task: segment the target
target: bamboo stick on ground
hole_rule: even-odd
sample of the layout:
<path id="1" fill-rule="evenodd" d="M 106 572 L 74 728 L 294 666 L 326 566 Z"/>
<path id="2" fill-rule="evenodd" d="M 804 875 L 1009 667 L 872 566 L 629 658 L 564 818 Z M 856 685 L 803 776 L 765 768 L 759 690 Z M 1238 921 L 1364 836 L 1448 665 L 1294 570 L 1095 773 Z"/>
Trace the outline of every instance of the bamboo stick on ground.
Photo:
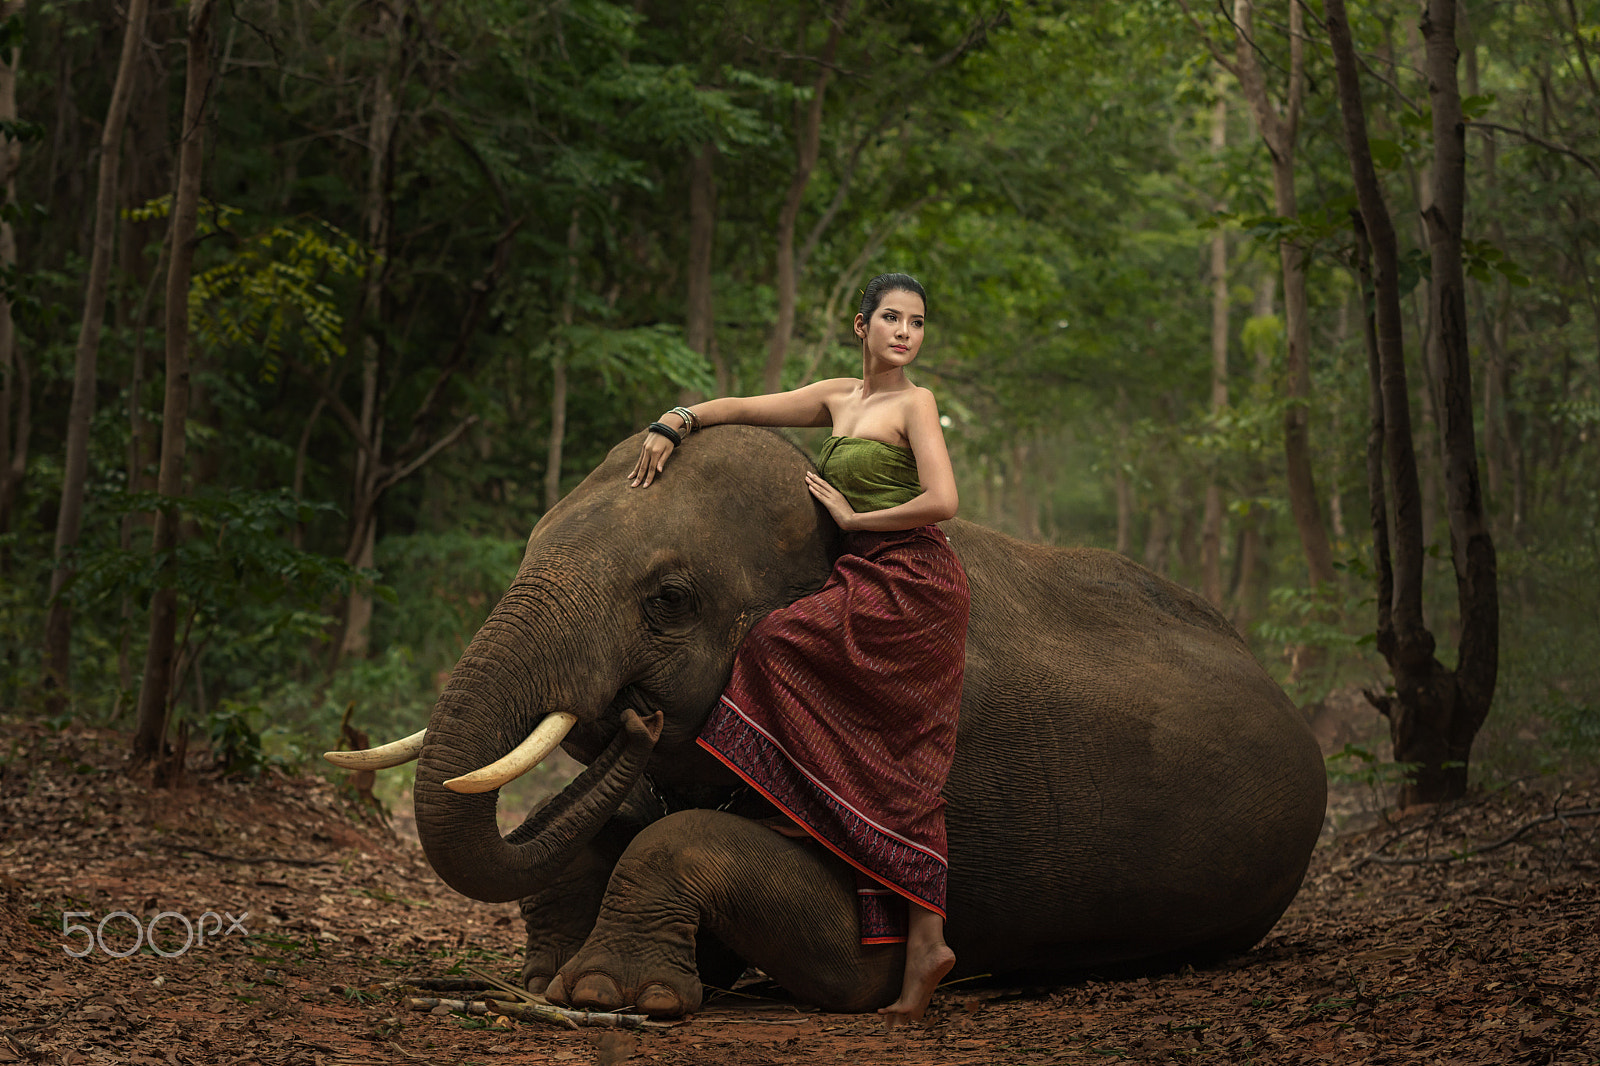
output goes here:
<path id="1" fill-rule="evenodd" d="M 412 1010 L 430 1010 L 440 1007 L 473 1015 L 501 1014 L 525 1021 L 535 1021 L 559 1025 L 572 1029 L 582 1027 L 641 1028 L 653 1027 L 666 1028 L 678 1023 L 654 1020 L 645 1015 L 578 1011 L 532 1002 L 513 1002 L 502 1000 L 462 1000 L 434 997 L 407 997 L 404 1002 Z"/>

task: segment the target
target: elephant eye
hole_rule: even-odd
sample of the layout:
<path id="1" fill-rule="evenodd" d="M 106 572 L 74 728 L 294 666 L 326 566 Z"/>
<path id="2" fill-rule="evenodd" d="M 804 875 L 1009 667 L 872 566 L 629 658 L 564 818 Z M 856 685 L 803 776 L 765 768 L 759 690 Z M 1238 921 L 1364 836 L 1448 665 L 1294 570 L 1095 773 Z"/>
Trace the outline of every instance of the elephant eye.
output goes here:
<path id="1" fill-rule="evenodd" d="M 654 614 L 664 619 L 676 617 L 687 611 L 692 606 L 692 596 L 689 589 L 681 585 L 673 584 L 666 584 L 654 595 L 649 598 L 648 604 Z"/>

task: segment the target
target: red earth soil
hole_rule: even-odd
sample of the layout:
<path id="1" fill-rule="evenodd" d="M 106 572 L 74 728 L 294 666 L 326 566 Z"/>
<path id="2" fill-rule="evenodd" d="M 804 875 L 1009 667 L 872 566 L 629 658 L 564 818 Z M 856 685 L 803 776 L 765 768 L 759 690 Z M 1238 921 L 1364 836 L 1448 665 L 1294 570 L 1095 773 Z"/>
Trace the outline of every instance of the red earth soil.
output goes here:
<path id="1" fill-rule="evenodd" d="M 1208 970 L 1024 986 L 970 982 L 942 988 L 924 1025 L 887 1030 L 876 1016 L 835 1015 L 752 993 L 782 994 L 759 985 L 711 996 L 704 1011 L 677 1025 L 639 1030 L 576 1029 L 407 1008 L 408 983 L 478 970 L 514 980 L 522 939 L 515 906 L 474 904 L 441 885 L 415 847 L 349 791 L 315 777 L 215 781 L 194 756 L 187 786 L 158 792 L 124 774 L 125 735 L 72 728 L 59 733 L 11 719 L 0 747 L 0 1063 L 279 1064 L 437 1063 L 690 1064 L 704 1066 L 1143 1062 L 1600 1064 L 1600 884 L 1600 784 L 1547 778 L 1519 782 L 1450 806 L 1393 816 L 1319 847 L 1301 895 L 1270 935 L 1250 953 Z M 157 946 L 114 959 L 159 912 Z M 183 925 L 210 912 L 205 943 L 187 941 Z"/>

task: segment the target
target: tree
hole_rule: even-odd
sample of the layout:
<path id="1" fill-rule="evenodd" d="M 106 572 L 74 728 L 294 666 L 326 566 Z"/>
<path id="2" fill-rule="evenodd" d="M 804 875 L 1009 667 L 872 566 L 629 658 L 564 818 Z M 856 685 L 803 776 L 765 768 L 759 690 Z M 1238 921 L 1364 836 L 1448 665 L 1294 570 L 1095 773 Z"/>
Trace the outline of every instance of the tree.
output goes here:
<path id="1" fill-rule="evenodd" d="M 171 573 L 175 569 L 184 482 L 189 399 L 189 293 L 196 242 L 202 165 L 204 157 L 206 107 L 211 88 L 211 24 L 214 0 L 191 0 L 187 21 L 185 94 L 176 189 L 170 223 L 170 250 L 165 299 L 166 369 L 158 492 L 162 500 L 154 528 L 152 553 L 164 574 L 151 597 L 150 626 L 132 748 L 136 765 L 160 760 L 170 704 L 177 619 L 177 590 Z"/>
<path id="2" fill-rule="evenodd" d="M 84 306 L 77 343 L 61 495 L 55 537 L 49 608 L 45 629 L 46 683 L 55 689 L 55 702 L 65 702 L 71 667 L 71 608 L 67 587 L 74 570 L 71 555 L 78 543 L 81 528 L 90 431 L 95 405 L 98 355 L 116 227 L 116 202 L 122 138 L 132 91 L 138 47 L 143 37 L 148 0 L 130 0 L 117 74 L 100 141 L 99 172 L 94 215 L 93 252 L 85 281 Z"/>
<path id="3" fill-rule="evenodd" d="M 379 4 L 374 37 L 382 43 L 382 55 L 374 75 L 367 133 L 368 164 L 365 197 L 365 237 L 371 254 L 358 322 L 381 321 L 386 310 L 383 278 L 390 265 L 394 140 L 400 117 L 395 81 L 402 79 L 407 15 L 405 3 L 394 6 Z M 377 532 L 376 504 L 380 491 L 381 402 L 380 383 L 384 339 L 378 329 L 366 328 L 361 337 L 361 392 L 351 493 L 350 536 L 345 558 L 352 566 L 371 568 Z M 366 657 L 372 598 L 365 590 L 352 589 L 346 600 L 345 620 L 339 651 L 340 656 Z"/>
<path id="4" fill-rule="evenodd" d="M 10 531 L 15 498 L 26 464 L 31 425 L 30 375 L 27 360 L 17 350 L 12 301 L 8 295 L 0 295 L 0 535 Z M 0 188 L 3 192 L 3 208 L 10 209 L 16 202 L 16 177 L 21 155 L 21 132 L 17 122 L 16 81 L 21 49 L 13 45 L 0 54 Z M 9 211 L 0 220 L 0 275 L 7 286 L 13 285 L 18 262 L 15 235 Z M 19 30 L 18 18 L 24 7 L 23 0 L 9 0 L 0 6 L 0 32 L 14 40 Z M 0 572 L 5 571 L 8 552 L 0 554 Z M 15 437 L 13 433 L 13 409 L 15 413 Z"/>
<path id="5" fill-rule="evenodd" d="M 1343 0 L 1326 0 L 1326 23 L 1335 58 L 1339 102 L 1359 209 L 1360 240 L 1371 247 L 1373 406 L 1374 432 L 1368 462 L 1378 589 L 1378 645 L 1394 676 L 1394 694 L 1368 694 L 1389 721 L 1397 761 L 1414 766 L 1400 795 L 1402 805 L 1458 798 L 1465 793 L 1470 748 L 1492 700 L 1498 657 L 1498 607 L 1493 547 L 1483 520 L 1472 425 L 1472 395 L 1467 353 L 1461 238 L 1464 197 L 1464 129 L 1457 81 L 1454 0 L 1430 0 L 1424 14 L 1434 138 L 1433 187 L 1428 214 L 1433 280 L 1431 317 L 1440 333 L 1443 356 L 1438 392 L 1445 400 L 1444 441 L 1452 541 L 1462 622 L 1455 669 L 1446 668 L 1435 656 L 1435 641 L 1423 613 L 1424 552 L 1420 493 L 1412 438 L 1400 299 L 1400 270 L 1394 229 L 1374 165 L 1351 30 Z M 1393 499 L 1392 552 L 1386 507 Z"/>
<path id="6" fill-rule="evenodd" d="M 1219 421 L 1228 407 L 1229 286 L 1226 231 L 1219 225 L 1212 234 L 1210 261 L 1212 292 L 1212 331 L 1211 418 Z M 1223 584 L 1221 571 L 1223 510 L 1222 490 L 1215 462 L 1207 477 L 1201 535 L 1201 590 L 1208 600 L 1220 608 L 1223 603 Z M 1217 78 L 1217 95 L 1211 122 L 1211 148 L 1219 156 L 1226 146 L 1227 102 L 1223 78 Z M 1219 201 L 1218 210 L 1225 209 Z"/>
<path id="7" fill-rule="evenodd" d="M 731 384 L 727 366 L 715 344 L 713 269 L 717 206 L 716 202 L 715 163 L 717 149 L 714 142 L 707 142 L 700 145 L 690 158 L 688 170 L 689 194 L 685 335 L 688 347 L 706 358 L 714 368 L 717 395 L 727 395 Z M 704 398 L 692 392 L 684 397 L 685 402 L 692 403 Z"/>
<path id="8" fill-rule="evenodd" d="M 783 368 L 794 327 L 798 282 L 796 266 L 795 239 L 796 225 L 820 150 L 822 114 L 828 87 L 835 74 L 835 58 L 850 6 L 850 0 L 838 0 L 829 14 L 825 43 L 814 61 L 816 69 L 808 100 L 794 104 L 795 163 L 788 190 L 778 215 L 775 253 L 777 310 L 762 376 L 763 392 L 773 392 L 781 389 Z"/>
<path id="9" fill-rule="evenodd" d="M 1310 451 L 1310 320 L 1306 288 L 1308 250 L 1287 235 L 1279 241 L 1287 341 L 1287 403 L 1283 418 L 1285 471 L 1291 511 L 1301 542 L 1311 586 L 1335 586 L 1337 577 L 1319 502 Z M 1236 47 L 1231 60 L 1205 36 L 1217 62 L 1237 78 L 1271 160 L 1274 214 L 1285 220 L 1294 218 L 1298 211 L 1295 181 L 1295 161 L 1305 90 L 1305 42 L 1303 5 L 1297 0 L 1288 0 L 1289 63 L 1282 107 L 1272 100 L 1258 52 L 1254 0 L 1234 0 L 1232 19 Z M 1189 0 L 1179 0 L 1187 13 Z"/>

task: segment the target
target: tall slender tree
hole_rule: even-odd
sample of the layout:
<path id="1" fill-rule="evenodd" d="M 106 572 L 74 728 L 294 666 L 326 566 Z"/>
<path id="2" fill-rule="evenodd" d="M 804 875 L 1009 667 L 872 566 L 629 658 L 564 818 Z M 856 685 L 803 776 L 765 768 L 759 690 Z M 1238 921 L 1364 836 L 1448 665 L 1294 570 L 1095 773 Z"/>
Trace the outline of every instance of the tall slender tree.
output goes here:
<path id="1" fill-rule="evenodd" d="M 713 366 L 718 395 L 726 395 L 732 386 L 729 369 L 715 343 L 713 273 L 716 209 L 715 162 L 717 151 L 715 143 L 708 141 L 698 146 L 691 157 L 688 170 L 689 200 L 685 341 L 689 348 L 707 358 Z M 700 397 L 688 397 L 686 402 L 694 402 Z"/>
<path id="2" fill-rule="evenodd" d="M 133 746 L 134 761 L 141 765 L 160 758 L 172 694 L 178 600 L 175 573 L 184 482 L 190 379 L 188 299 L 196 241 L 205 135 L 206 108 L 211 86 L 212 19 L 215 0 L 191 0 L 187 21 L 185 98 L 180 137 L 177 187 L 171 213 L 165 304 L 166 365 L 158 491 L 161 498 L 151 546 L 162 576 L 150 600 L 150 623 Z"/>
<path id="3" fill-rule="evenodd" d="M 805 194 L 818 160 L 822 131 L 822 112 L 828 88 L 834 77 L 834 63 L 852 0 L 837 0 L 829 14 L 825 42 L 814 62 L 816 67 L 809 100 L 795 105 L 795 163 L 789 187 L 778 216 L 775 282 L 777 301 L 777 316 L 771 334 L 762 378 L 764 391 L 773 392 L 781 388 L 783 369 L 794 330 L 799 281 L 796 262 L 795 233 Z"/>
<path id="4" fill-rule="evenodd" d="M 390 265 L 394 141 L 399 119 L 396 82 L 401 79 L 405 38 L 405 5 L 378 4 L 375 36 L 382 44 L 382 58 L 374 75 L 367 134 L 368 163 L 365 202 L 365 236 L 371 256 L 362 298 L 361 372 L 360 431 L 352 478 L 350 535 L 344 558 L 352 565 L 368 569 L 373 565 L 377 524 L 377 484 L 383 475 L 378 447 L 383 434 L 381 385 L 384 341 L 379 327 L 384 311 L 384 276 Z M 340 655 L 361 658 L 366 656 L 373 598 L 365 589 L 352 589 L 346 599 Z"/>
<path id="5" fill-rule="evenodd" d="M 1279 242 L 1287 345 L 1284 423 L 1284 458 L 1290 507 L 1312 586 L 1333 586 L 1337 579 L 1328 535 L 1323 521 L 1312 463 L 1310 436 L 1310 316 L 1307 295 L 1307 249 L 1288 237 Z M 1274 213 L 1282 219 L 1297 215 L 1296 156 L 1306 86 L 1304 12 L 1301 0 L 1287 0 L 1288 68 L 1280 105 L 1269 90 L 1256 35 L 1254 0 L 1233 0 L 1234 53 L 1231 57 L 1204 35 L 1217 63 L 1236 77 L 1270 157 Z M 1179 0 L 1188 12 L 1190 0 Z"/>
<path id="6" fill-rule="evenodd" d="M 1381 446 L 1369 444 L 1369 485 L 1379 597 L 1377 643 L 1394 676 L 1394 694 L 1367 693 L 1389 722 L 1396 760 L 1414 767 L 1400 795 L 1402 805 L 1458 798 L 1465 793 L 1470 748 L 1492 700 L 1497 665 L 1498 615 L 1494 551 L 1484 524 L 1477 476 L 1460 247 L 1464 197 L 1464 129 L 1455 77 L 1454 0 L 1429 0 L 1422 27 L 1428 38 L 1428 75 L 1434 111 L 1435 157 L 1429 220 L 1437 327 L 1448 336 L 1438 388 L 1450 413 L 1444 436 L 1453 548 L 1462 621 L 1456 669 L 1446 668 L 1435 655 L 1436 643 L 1423 612 L 1424 558 L 1421 497 L 1410 419 L 1410 398 L 1404 355 L 1397 239 L 1373 161 L 1354 44 L 1344 0 L 1326 0 L 1326 24 L 1334 56 L 1340 109 L 1359 208 L 1358 243 L 1371 248 L 1371 327 L 1368 331 L 1377 378 L 1372 408 L 1374 425 L 1381 421 Z M 1392 499 L 1392 528 L 1383 506 Z"/>
<path id="7" fill-rule="evenodd" d="M 16 492 L 25 470 L 31 426 L 30 376 L 26 359 L 18 352 L 10 298 L 0 294 L 0 535 L 9 531 Z M 14 46 L 0 55 L 0 121 L 7 130 L 15 131 L 17 116 L 16 82 L 20 58 L 20 46 Z M 18 136 L 13 131 L 0 137 L 0 185 L 5 206 L 16 202 L 16 175 L 21 159 L 21 145 Z M 10 274 L 17 264 L 16 240 L 9 212 L 0 217 L 0 270 Z M 0 24 L 13 28 L 12 19 L 22 15 L 24 0 L 8 0 L 0 6 Z M 5 568 L 5 557 L 0 556 L 0 572 Z"/>
<path id="8" fill-rule="evenodd" d="M 116 199 L 122 142 L 136 71 L 137 53 L 144 31 L 149 0 L 130 0 L 117 72 L 101 136 L 92 251 L 85 282 L 84 307 L 77 340 L 61 494 L 54 543 L 54 562 L 45 630 L 46 685 L 54 689 L 53 704 L 63 704 L 70 679 L 72 617 L 66 587 L 75 570 L 72 559 L 81 531 L 90 430 L 94 415 L 98 352 L 106 304 L 116 226 Z"/>
<path id="9" fill-rule="evenodd" d="M 1448 714 L 1414 724 L 1416 748 L 1427 755 L 1415 782 L 1418 798 L 1451 798 L 1464 794 L 1467 781 L 1466 762 L 1474 738 L 1489 714 L 1498 675 L 1499 615 L 1497 557 L 1486 519 L 1478 463 L 1463 262 L 1463 236 L 1466 194 L 1465 167 L 1465 125 L 1458 79 L 1457 0 L 1429 0 L 1422 16 L 1434 148 L 1431 201 L 1424 212 L 1430 252 L 1430 323 L 1437 342 L 1436 389 L 1444 457 L 1444 484 L 1461 621 L 1456 668 L 1441 683 L 1447 691 Z"/>
<path id="10" fill-rule="evenodd" d="M 1211 374 L 1210 408 L 1212 420 L 1219 420 L 1226 411 L 1228 403 L 1229 286 L 1226 231 L 1220 226 L 1211 234 L 1210 265 L 1212 291 Z M 1222 487 L 1219 480 L 1217 460 L 1212 460 L 1207 476 L 1201 532 L 1201 591 L 1217 607 L 1222 606 L 1223 590 L 1221 558 L 1223 515 Z M 1227 103 L 1225 78 L 1219 73 L 1215 83 L 1216 99 L 1211 120 L 1210 145 L 1213 154 L 1220 156 L 1226 147 Z M 1223 210 L 1225 206 L 1219 199 L 1217 209 Z"/>

